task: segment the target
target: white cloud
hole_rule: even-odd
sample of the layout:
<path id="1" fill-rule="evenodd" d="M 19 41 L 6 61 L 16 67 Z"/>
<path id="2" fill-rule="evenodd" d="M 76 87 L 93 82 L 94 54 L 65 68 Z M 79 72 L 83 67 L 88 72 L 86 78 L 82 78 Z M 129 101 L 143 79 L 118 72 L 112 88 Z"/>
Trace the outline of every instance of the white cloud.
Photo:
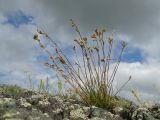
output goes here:
<path id="1" fill-rule="evenodd" d="M 142 100 L 151 99 L 157 101 L 159 101 L 160 99 L 160 97 L 158 97 L 160 92 L 159 87 L 160 89 L 160 83 L 159 78 L 160 72 L 158 68 L 160 67 L 160 64 L 152 65 L 154 64 L 146 63 L 140 63 L 136 62 L 138 63 L 121 63 L 121 64 L 117 73 L 117 75 L 116 79 L 117 85 L 119 88 L 127 79 L 128 81 L 128 78 L 131 74 L 132 78 L 131 81 L 126 85 L 120 94 L 127 98 L 129 98 L 130 95 L 131 97 L 131 93 L 127 91 L 131 91 L 133 89 L 138 89 L 140 93 L 141 97 Z M 154 98 L 153 97 L 153 96 L 157 96 L 156 99 Z"/>
<path id="2" fill-rule="evenodd" d="M 0 43 L 1 41 L 0 48 L 0 53 L 1 57 L 0 60 L 0 64 L 1 68 L 0 69 L 0 73 L 6 73 L 7 76 L 3 77 L 1 80 L 2 83 L 17 84 L 21 84 L 25 86 L 24 76 L 24 71 L 39 72 L 43 70 L 43 66 L 42 69 L 37 63 L 36 56 L 40 53 L 34 49 L 36 46 L 36 45 L 32 37 L 36 29 L 36 27 L 32 25 L 22 25 L 18 28 L 16 28 L 10 24 L 0 24 Z M 5 19 L 1 13 L 0 21 L 3 22 L 4 22 L 6 18 Z"/>

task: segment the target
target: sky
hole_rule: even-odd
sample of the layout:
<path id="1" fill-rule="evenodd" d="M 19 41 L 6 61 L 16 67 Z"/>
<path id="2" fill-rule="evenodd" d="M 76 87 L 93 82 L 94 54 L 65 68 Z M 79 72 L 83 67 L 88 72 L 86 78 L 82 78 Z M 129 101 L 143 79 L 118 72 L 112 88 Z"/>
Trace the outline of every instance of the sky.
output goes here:
<path id="1" fill-rule="evenodd" d="M 46 59 L 42 56 L 43 51 L 39 49 L 33 39 L 33 35 L 36 31 L 37 27 L 42 28 L 53 38 L 60 44 L 65 51 L 71 46 L 76 35 L 71 28 L 67 21 L 71 18 L 74 19 L 79 26 L 82 33 L 86 36 L 97 27 L 106 27 L 110 31 L 115 31 L 115 40 L 123 40 L 127 42 L 127 50 L 123 56 L 123 60 L 121 64 L 116 77 L 118 86 L 122 85 L 127 80 L 129 75 L 131 75 L 132 79 L 119 94 L 124 97 L 130 99 L 135 99 L 131 93 L 131 89 L 138 89 L 141 99 L 145 101 L 154 101 L 159 102 L 160 98 L 159 96 L 160 90 L 160 39 L 160 0 L 13 0 L 0 0 L 0 67 L 0 83 L 11 84 L 16 84 L 27 88 L 27 81 L 25 71 L 29 71 L 32 75 L 35 82 L 42 78 L 48 76 L 53 84 L 55 84 L 55 74 L 42 64 Z M 68 50 L 67 54 L 71 56 Z"/>

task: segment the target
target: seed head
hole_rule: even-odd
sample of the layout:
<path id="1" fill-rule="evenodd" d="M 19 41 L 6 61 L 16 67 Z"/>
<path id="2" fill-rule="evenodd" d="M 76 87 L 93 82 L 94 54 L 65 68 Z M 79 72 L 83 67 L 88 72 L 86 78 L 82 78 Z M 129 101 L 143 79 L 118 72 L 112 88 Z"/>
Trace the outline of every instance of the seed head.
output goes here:
<path id="1" fill-rule="evenodd" d="M 73 48 L 74 52 L 76 48 L 74 45 Z"/>
<path id="2" fill-rule="evenodd" d="M 95 29 L 95 32 L 98 37 L 99 35 L 98 29 Z"/>
<path id="3" fill-rule="evenodd" d="M 44 34 L 42 31 L 37 29 L 37 32 L 40 34 Z"/>
<path id="4" fill-rule="evenodd" d="M 92 47 L 98 52 L 99 50 L 96 46 Z"/>
<path id="5" fill-rule="evenodd" d="M 105 32 L 108 31 L 104 28 L 103 27 L 102 32 Z"/>
<path id="6" fill-rule="evenodd" d="M 65 64 L 66 63 L 62 56 L 60 55 L 59 54 L 59 59 L 62 64 Z"/>
<path id="7" fill-rule="evenodd" d="M 87 38 L 85 37 L 82 39 L 86 42 L 87 42 Z"/>
<path id="8" fill-rule="evenodd" d="M 91 37 L 91 38 L 96 39 L 96 34 L 93 34 Z"/>
<path id="9" fill-rule="evenodd" d="M 113 42 L 113 38 L 109 37 L 108 39 L 108 43 L 111 45 Z"/>
<path id="10" fill-rule="evenodd" d="M 72 27 L 76 26 L 75 25 L 75 24 L 73 20 L 74 19 L 71 19 L 69 20 Z"/>
<path id="11" fill-rule="evenodd" d="M 60 52 L 59 51 L 57 47 L 55 50 L 56 50 L 56 53 Z"/>
<path id="12" fill-rule="evenodd" d="M 101 62 L 105 62 L 105 59 L 101 59 Z"/>
<path id="13" fill-rule="evenodd" d="M 121 44 L 122 48 L 125 48 L 126 46 L 126 42 L 122 41 Z"/>
<path id="14" fill-rule="evenodd" d="M 49 37 L 47 33 L 45 33 L 45 36 L 48 38 Z"/>
<path id="15" fill-rule="evenodd" d="M 51 65 L 47 62 L 43 63 L 47 66 Z"/>
<path id="16" fill-rule="evenodd" d="M 50 56 L 50 59 L 54 60 L 54 56 L 52 56 L 54 55 Z"/>
<path id="17" fill-rule="evenodd" d="M 34 40 L 38 40 L 39 38 L 38 39 L 38 34 L 34 34 L 33 38 Z"/>

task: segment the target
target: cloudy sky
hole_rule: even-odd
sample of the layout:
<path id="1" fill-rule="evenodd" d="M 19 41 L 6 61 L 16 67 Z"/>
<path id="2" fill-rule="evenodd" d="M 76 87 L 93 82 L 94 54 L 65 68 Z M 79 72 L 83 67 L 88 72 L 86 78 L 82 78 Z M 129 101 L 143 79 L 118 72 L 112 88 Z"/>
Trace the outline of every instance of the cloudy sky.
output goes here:
<path id="1" fill-rule="evenodd" d="M 83 34 L 86 35 L 98 27 L 106 27 L 110 31 L 115 31 L 115 40 L 123 40 L 127 42 L 128 46 L 116 78 L 118 85 L 122 84 L 127 79 L 129 75 L 132 75 L 132 80 L 123 90 L 120 94 L 121 95 L 127 98 L 134 99 L 131 94 L 130 89 L 138 89 L 140 93 L 141 99 L 159 101 L 160 87 L 160 12 L 160 0 L 11 0 L 0 0 L 0 67 L 0 83 L 15 84 L 27 87 L 25 71 L 29 71 L 32 73 L 34 80 L 36 80 L 48 76 L 54 81 L 54 74 L 47 68 L 43 64 L 44 61 L 41 55 L 43 52 L 38 47 L 32 38 L 37 28 L 37 26 L 44 29 L 49 35 L 56 39 L 58 43 L 62 45 L 65 50 L 70 46 L 73 40 L 76 35 L 68 24 L 68 20 L 71 18 L 77 21 Z"/>

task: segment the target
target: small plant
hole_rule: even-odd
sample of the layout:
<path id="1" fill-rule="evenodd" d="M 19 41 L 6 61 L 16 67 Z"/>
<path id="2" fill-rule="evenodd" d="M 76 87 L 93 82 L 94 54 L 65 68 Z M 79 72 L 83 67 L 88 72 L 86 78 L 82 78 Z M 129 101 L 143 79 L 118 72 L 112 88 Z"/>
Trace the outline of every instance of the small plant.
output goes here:
<path id="1" fill-rule="evenodd" d="M 19 96 L 23 93 L 23 89 L 16 85 L 12 85 L 10 86 L 4 86 L 2 92 L 6 94 L 8 94 L 14 96 L 14 97 Z"/>
<path id="2" fill-rule="evenodd" d="M 49 82 L 49 78 L 47 77 L 46 79 L 45 90 L 47 94 L 49 94 L 50 88 Z"/>
<path id="3" fill-rule="evenodd" d="M 59 80 L 57 82 L 58 90 L 58 92 L 61 96 L 62 92 L 62 82 L 63 81 Z"/>
<path id="4" fill-rule="evenodd" d="M 38 92 L 43 94 L 47 94 L 48 95 L 50 91 L 49 78 L 48 77 L 45 79 L 40 79 L 40 81 L 38 87 Z"/>
<path id="5" fill-rule="evenodd" d="M 43 79 L 41 79 L 39 84 L 38 87 L 38 92 L 41 93 L 45 93 L 45 87 Z"/>
<path id="6" fill-rule="evenodd" d="M 29 85 L 29 89 L 32 90 L 34 90 L 34 86 L 32 78 L 32 76 L 31 72 L 25 71 L 24 73 L 26 74 Z"/>
<path id="7" fill-rule="evenodd" d="M 45 63 L 45 65 L 56 71 L 59 77 L 63 78 L 71 87 L 72 91 L 78 95 L 86 104 L 90 106 L 93 105 L 104 108 L 111 108 L 117 105 L 117 100 L 114 98 L 119 92 L 128 82 L 131 78 L 130 76 L 128 80 L 124 85 L 123 85 L 116 91 L 114 91 L 113 86 L 113 85 L 118 68 L 121 61 L 122 55 L 126 46 L 126 44 L 123 40 L 121 43 L 121 49 L 118 51 L 120 52 L 118 57 L 113 58 L 112 55 L 114 41 L 113 36 L 113 34 L 107 37 L 104 35 L 107 30 L 103 28 L 95 29 L 94 33 L 89 37 L 83 37 L 78 27 L 72 19 L 70 19 L 70 22 L 73 29 L 77 32 L 79 37 L 74 40 L 75 44 L 73 47 L 73 52 L 76 58 L 74 62 L 71 62 L 71 60 L 67 58 L 65 54 L 57 44 L 54 40 L 49 37 L 48 34 L 43 31 L 39 30 L 37 30 L 37 34 L 34 35 L 34 40 L 38 42 L 41 48 L 47 52 L 49 56 L 49 60 Z M 42 39 L 40 39 L 40 36 L 45 36 L 48 41 L 50 43 L 49 45 L 54 49 L 50 50 L 49 51 L 48 47 Z M 111 65 L 112 64 L 113 66 L 113 62 L 115 65 L 112 72 Z"/>

